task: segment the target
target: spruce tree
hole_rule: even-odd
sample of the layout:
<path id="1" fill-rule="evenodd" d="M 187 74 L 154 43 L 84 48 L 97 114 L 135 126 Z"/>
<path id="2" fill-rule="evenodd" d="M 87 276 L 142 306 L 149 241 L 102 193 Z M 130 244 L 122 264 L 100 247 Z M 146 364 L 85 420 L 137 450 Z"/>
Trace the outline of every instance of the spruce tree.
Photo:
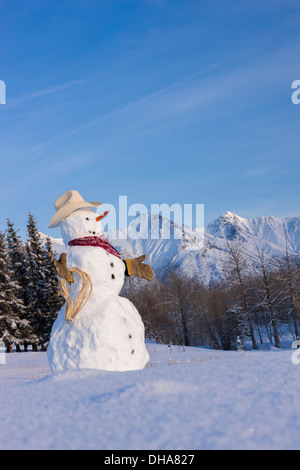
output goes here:
<path id="1" fill-rule="evenodd" d="M 20 237 L 14 227 L 14 225 L 8 218 L 7 222 L 8 228 L 6 232 L 7 250 L 12 273 L 12 279 L 17 282 L 20 288 L 18 290 L 16 294 L 18 298 L 23 302 L 23 310 L 20 314 L 21 319 L 25 322 L 27 321 L 26 335 L 23 338 L 23 344 L 25 352 L 28 346 L 33 340 L 33 333 L 27 318 L 27 308 L 29 304 L 28 286 L 26 277 L 27 267 L 27 262 L 25 249 Z"/>
<path id="2" fill-rule="evenodd" d="M 59 284 L 56 270 L 53 263 L 50 258 L 50 255 L 56 255 L 52 251 L 50 238 L 47 239 L 45 250 L 43 246 L 44 242 L 37 228 L 35 218 L 29 213 L 28 230 L 28 240 L 26 244 L 27 261 L 28 265 L 27 274 L 28 291 L 30 298 L 28 309 L 28 317 L 33 330 L 36 336 L 36 340 L 34 344 L 34 350 L 38 346 L 44 348 L 49 341 L 53 323 L 64 302 L 64 298 L 59 293 Z"/>
<path id="3" fill-rule="evenodd" d="M 228 341 L 230 345 L 230 349 L 235 349 L 237 345 L 237 338 L 238 336 L 241 342 L 245 342 L 250 337 L 249 325 L 247 321 L 247 318 L 241 306 L 233 304 L 226 312 L 226 329 L 228 337 Z"/>
<path id="4" fill-rule="evenodd" d="M 44 287 L 46 296 L 45 301 L 44 317 L 43 326 L 41 332 L 43 344 L 49 342 L 52 326 L 57 316 L 59 311 L 62 307 L 64 303 L 64 297 L 61 295 L 59 287 L 59 282 L 56 270 L 53 261 L 51 260 L 51 256 L 55 257 L 56 253 L 53 252 L 50 238 L 47 236 L 46 244 L 44 252 L 45 253 L 44 266 L 45 282 Z"/>
<path id="5" fill-rule="evenodd" d="M 45 282 L 44 263 L 45 256 L 43 248 L 43 243 L 37 228 L 35 219 L 32 214 L 29 214 L 29 218 L 27 226 L 28 232 L 28 239 L 25 246 L 26 247 L 27 269 L 26 277 L 28 292 L 28 299 L 29 303 L 27 308 L 29 321 L 35 336 L 33 344 L 33 350 L 37 350 L 38 345 L 43 345 L 43 332 L 44 315 L 46 304 Z"/>
<path id="6" fill-rule="evenodd" d="M 26 257 L 26 252 L 23 244 L 20 237 L 14 227 L 14 225 L 8 218 L 7 221 L 8 228 L 6 232 L 6 238 L 10 263 L 14 270 L 14 279 L 17 280 L 21 288 L 19 295 L 22 299 L 25 307 L 28 303 L 26 296 L 27 292 L 26 287 L 26 270 L 27 266 Z"/>
<path id="7" fill-rule="evenodd" d="M 5 234 L 0 231 L 0 340 L 4 342 L 8 352 L 12 352 L 14 344 L 18 349 L 23 342 L 24 336 L 28 335 L 29 329 L 28 323 L 24 318 L 24 305 L 20 297 L 20 286 L 14 278 L 13 271 L 11 267 L 5 241 Z"/>

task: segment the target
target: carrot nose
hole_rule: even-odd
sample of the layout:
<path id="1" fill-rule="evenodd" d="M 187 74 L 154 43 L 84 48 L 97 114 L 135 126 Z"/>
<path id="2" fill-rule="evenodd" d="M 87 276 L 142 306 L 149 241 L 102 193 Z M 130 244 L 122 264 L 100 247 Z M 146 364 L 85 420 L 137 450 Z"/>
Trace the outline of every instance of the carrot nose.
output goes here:
<path id="1" fill-rule="evenodd" d="M 101 215 L 96 218 L 97 223 L 99 221 L 107 215 L 110 211 L 109 210 L 105 212 Z"/>

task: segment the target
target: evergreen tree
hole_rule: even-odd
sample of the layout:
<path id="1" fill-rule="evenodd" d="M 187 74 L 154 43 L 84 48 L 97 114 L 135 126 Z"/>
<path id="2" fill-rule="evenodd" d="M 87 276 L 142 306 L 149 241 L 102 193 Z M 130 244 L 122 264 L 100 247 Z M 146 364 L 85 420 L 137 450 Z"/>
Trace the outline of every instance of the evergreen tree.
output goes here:
<path id="1" fill-rule="evenodd" d="M 227 329 L 228 338 L 230 345 L 230 349 L 234 349 L 237 345 L 237 338 L 240 338 L 241 343 L 247 340 L 250 336 L 249 331 L 249 325 L 247 322 L 247 318 L 240 305 L 233 305 L 226 311 Z"/>
<path id="2" fill-rule="evenodd" d="M 12 352 L 13 345 L 15 345 L 19 348 L 23 341 L 24 336 L 28 335 L 30 329 L 27 320 L 24 319 L 24 305 L 20 297 L 20 287 L 17 281 L 13 279 L 13 271 L 10 265 L 9 258 L 5 241 L 5 234 L 0 231 L 0 340 L 4 342 L 8 352 Z"/>
<path id="3" fill-rule="evenodd" d="M 52 248 L 51 241 L 49 237 L 47 237 L 46 244 L 44 265 L 45 281 L 44 287 L 46 295 L 43 326 L 41 333 L 42 337 L 43 345 L 49 341 L 51 332 L 52 326 L 58 314 L 64 303 L 64 298 L 60 293 L 58 276 L 53 262 L 51 259 L 51 254 L 54 258 L 56 253 L 53 253 Z"/>
<path id="4" fill-rule="evenodd" d="M 26 277 L 27 267 L 26 251 L 20 237 L 14 228 L 14 224 L 8 219 L 7 222 L 8 228 L 6 232 L 6 236 L 8 255 L 12 272 L 12 279 L 18 283 L 20 288 L 15 295 L 23 302 L 24 309 L 20 314 L 22 320 L 27 321 L 26 336 L 23 337 L 23 345 L 26 352 L 28 345 L 33 341 L 33 333 L 27 318 L 27 308 L 29 304 L 28 286 Z"/>
<path id="5" fill-rule="evenodd" d="M 6 238 L 8 250 L 8 255 L 10 259 L 11 264 L 15 270 L 15 277 L 19 282 L 21 286 L 25 278 L 26 270 L 26 256 L 23 244 L 17 232 L 14 228 L 14 224 L 8 219 L 7 221 L 8 228 L 6 232 Z"/>
<path id="6" fill-rule="evenodd" d="M 44 347 L 49 340 L 53 323 L 64 302 L 64 298 L 59 294 L 59 283 L 55 267 L 49 256 L 53 255 L 50 238 L 47 239 L 46 245 L 46 249 L 43 248 L 44 243 L 37 227 L 35 218 L 29 213 L 28 230 L 28 240 L 26 244 L 27 259 L 28 267 L 27 272 L 28 292 L 30 296 L 30 301 L 28 307 L 28 317 L 31 325 L 36 336 L 36 340 L 34 344 L 34 350 L 38 346 Z"/>
<path id="7" fill-rule="evenodd" d="M 32 214 L 29 214 L 29 220 L 27 225 L 28 233 L 28 239 L 26 243 L 27 271 L 26 276 L 28 292 L 27 291 L 29 303 L 27 308 L 28 312 L 28 319 L 35 335 L 33 343 L 33 350 L 37 350 L 38 345 L 43 345 L 43 341 L 44 313 L 46 309 L 45 277 L 44 266 L 45 254 L 43 248 L 43 243 L 37 228 L 35 219 Z"/>

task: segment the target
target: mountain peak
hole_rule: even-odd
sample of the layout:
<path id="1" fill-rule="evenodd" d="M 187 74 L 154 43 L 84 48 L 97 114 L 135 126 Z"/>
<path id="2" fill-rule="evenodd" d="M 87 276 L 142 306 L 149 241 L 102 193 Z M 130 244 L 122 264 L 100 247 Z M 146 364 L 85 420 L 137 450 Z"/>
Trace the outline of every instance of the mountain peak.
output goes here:
<path id="1" fill-rule="evenodd" d="M 248 220 L 232 212 L 228 211 L 225 211 L 227 212 L 219 217 L 221 219 L 232 219 L 236 221 L 244 221 Z"/>

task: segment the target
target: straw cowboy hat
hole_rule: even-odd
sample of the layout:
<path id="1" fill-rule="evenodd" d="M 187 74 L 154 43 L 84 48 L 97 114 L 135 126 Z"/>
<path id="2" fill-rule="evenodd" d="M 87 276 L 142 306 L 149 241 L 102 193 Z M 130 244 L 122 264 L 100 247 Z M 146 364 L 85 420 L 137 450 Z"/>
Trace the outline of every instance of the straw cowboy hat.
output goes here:
<path id="1" fill-rule="evenodd" d="M 77 190 L 72 190 L 66 192 L 55 201 L 54 205 L 56 212 L 52 218 L 48 228 L 53 228 L 58 226 L 61 222 L 64 219 L 78 209 L 84 208 L 88 208 L 97 207 L 103 204 L 97 201 L 87 202 L 85 201 Z"/>

